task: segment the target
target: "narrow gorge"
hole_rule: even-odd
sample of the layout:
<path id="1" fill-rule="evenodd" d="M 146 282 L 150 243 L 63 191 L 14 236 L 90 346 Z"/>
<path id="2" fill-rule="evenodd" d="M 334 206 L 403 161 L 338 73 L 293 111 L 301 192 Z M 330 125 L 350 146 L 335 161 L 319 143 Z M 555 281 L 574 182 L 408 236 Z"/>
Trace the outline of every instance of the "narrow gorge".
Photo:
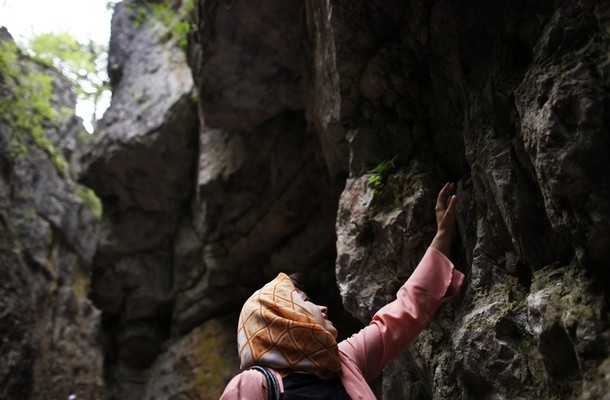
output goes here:
<path id="1" fill-rule="evenodd" d="M 389 301 L 418 264 L 435 232 L 434 204 L 438 191 L 446 181 L 458 182 L 458 233 L 450 259 L 467 277 L 462 293 L 443 305 L 429 326 L 374 385 L 379 400 L 533 399 L 610 400 L 610 180 L 610 0 L 481 1 L 425 0 L 249 0 L 124 0 L 115 6 L 107 64 L 113 99 L 93 135 L 87 135 L 78 118 L 61 111 L 60 118 L 42 123 L 46 146 L 22 125 L 10 107 L 21 94 L 0 62 L 0 313 L 0 399 L 218 399 L 226 383 L 239 371 L 236 344 L 236 318 L 246 297 L 280 272 L 305 272 L 311 298 L 328 307 L 342 338 L 355 332 Z M 52 108 L 73 110 L 75 99 L 66 78 L 20 52 L 13 61 L 21 74 L 40 72 L 53 76 Z M 171 22 L 155 17 L 154 6 L 162 3 L 174 13 Z M 13 43 L 8 31 L 1 30 L 0 44 Z"/>

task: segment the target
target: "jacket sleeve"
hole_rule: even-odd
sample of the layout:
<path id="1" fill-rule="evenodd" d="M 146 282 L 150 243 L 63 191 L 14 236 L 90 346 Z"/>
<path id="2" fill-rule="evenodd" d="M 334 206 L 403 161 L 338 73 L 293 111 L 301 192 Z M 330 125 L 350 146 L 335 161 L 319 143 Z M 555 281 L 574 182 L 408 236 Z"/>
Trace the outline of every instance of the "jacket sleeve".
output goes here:
<path id="1" fill-rule="evenodd" d="M 266 382 L 263 375 L 259 372 L 252 370 L 247 370 L 235 376 L 228 384 L 219 400 L 267 400 Z"/>
<path id="2" fill-rule="evenodd" d="M 375 315 L 370 324 L 358 333 L 343 341 L 339 345 L 339 349 L 343 356 L 353 367 L 357 368 L 369 383 L 379 375 L 385 366 L 405 350 L 408 346 L 428 324 L 442 302 L 457 293 L 464 279 L 464 275 L 454 268 L 453 264 L 439 251 L 430 247 L 409 279 L 398 291 L 396 300 L 381 308 Z"/>

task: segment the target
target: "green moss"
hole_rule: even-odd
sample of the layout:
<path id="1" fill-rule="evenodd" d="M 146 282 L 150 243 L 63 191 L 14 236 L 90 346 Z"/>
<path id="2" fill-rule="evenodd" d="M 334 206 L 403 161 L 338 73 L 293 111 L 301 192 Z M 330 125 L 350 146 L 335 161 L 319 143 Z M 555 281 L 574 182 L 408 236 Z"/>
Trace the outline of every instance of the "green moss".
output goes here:
<path id="1" fill-rule="evenodd" d="M 103 211 L 103 207 L 101 201 L 97 196 L 93 190 L 82 185 L 78 185 L 76 189 L 76 193 L 86 208 L 91 211 L 96 220 L 100 221 L 102 216 Z"/>
<path id="2" fill-rule="evenodd" d="M 72 287 L 76 295 L 81 298 L 87 298 L 89 285 L 90 283 L 90 278 L 88 274 L 84 271 L 82 267 L 78 266 L 77 267 L 74 273 Z"/>
<path id="3" fill-rule="evenodd" d="M 225 385 L 225 380 L 227 373 L 232 373 L 230 360 L 227 360 L 227 356 L 223 350 L 227 348 L 226 339 L 226 335 L 220 323 L 214 320 L 209 320 L 197 334 L 198 336 L 194 352 L 195 358 L 198 362 L 198 366 L 194 371 L 194 379 L 189 383 L 188 390 L 191 395 L 195 398 L 206 400 L 218 399 Z"/>
<path id="4" fill-rule="evenodd" d="M 191 30 L 191 23 L 188 17 L 194 6 L 192 0 L 185 0 L 178 11 L 172 9 L 170 0 L 163 0 L 159 2 L 145 5 L 137 5 L 133 3 L 127 5 L 126 9 L 133 13 L 134 19 L 134 27 L 139 28 L 145 25 L 146 21 L 156 21 L 167 29 L 165 33 L 159 37 L 159 41 L 167 41 L 174 40 L 181 49 L 186 51 L 188 44 L 188 35 Z"/>
<path id="5" fill-rule="evenodd" d="M 11 219 L 15 218 L 22 221 L 26 224 L 29 225 L 33 224 L 38 217 L 37 210 L 33 207 L 13 207 L 7 210 L 10 217 L 11 215 Z"/>
<path id="6" fill-rule="evenodd" d="M 525 361 L 530 376 L 536 387 L 542 388 L 546 387 L 546 376 L 544 366 L 538 349 L 535 343 L 531 340 L 527 339 L 520 342 L 517 348 L 518 355 Z"/>
<path id="7" fill-rule="evenodd" d="M 193 90 L 190 95 L 190 98 L 192 102 L 196 104 L 199 103 L 200 99 L 200 97 L 199 93 L 195 90 Z"/>
<path id="8" fill-rule="evenodd" d="M 12 157 L 17 158 L 27 152 L 26 135 L 30 135 L 36 145 L 48 154 L 56 169 L 64 176 L 67 172 L 68 164 L 49 139 L 44 136 L 45 126 L 58 120 L 58 114 L 51 106 L 53 77 L 47 74 L 30 70 L 19 61 L 19 51 L 15 43 L 10 41 L 0 42 L 0 81 L 5 88 L 6 95 L 0 98 L 0 114 L 3 122 L 12 127 L 12 134 L 10 138 L 10 152 Z"/>
<path id="9" fill-rule="evenodd" d="M 33 129 L 31 132 L 33 138 L 35 142 L 38 146 L 40 148 L 48 154 L 56 168 L 62 175 L 66 176 L 69 167 L 68 163 L 58 152 L 56 148 L 53 144 L 48 138 L 43 135 L 43 131 L 39 129 Z"/>

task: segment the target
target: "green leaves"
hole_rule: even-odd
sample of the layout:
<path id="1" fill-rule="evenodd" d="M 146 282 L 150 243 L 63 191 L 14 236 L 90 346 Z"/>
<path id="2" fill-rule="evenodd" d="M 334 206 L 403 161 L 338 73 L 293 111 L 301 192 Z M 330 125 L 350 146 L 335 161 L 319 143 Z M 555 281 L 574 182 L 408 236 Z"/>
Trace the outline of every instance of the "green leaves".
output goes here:
<path id="1" fill-rule="evenodd" d="M 94 42 L 82 43 L 69 33 L 44 33 L 32 37 L 29 41 L 27 50 L 33 58 L 57 69 L 72 82 L 79 100 L 91 101 L 96 109 L 104 91 L 109 90 L 105 77 L 107 54 L 106 46 Z M 91 123 L 94 127 L 98 115 L 94 113 Z"/>
<path id="2" fill-rule="evenodd" d="M 113 10 L 116 5 L 120 0 L 107 0 L 106 3 L 106 9 L 109 10 Z"/>
<path id="3" fill-rule="evenodd" d="M 65 32 L 63 33 L 45 33 L 34 36 L 30 39 L 29 48 L 38 59 L 63 70 L 70 74 L 74 74 L 78 76 L 82 76 L 96 71 L 95 64 L 95 53 L 88 51 L 87 47 L 79 42 L 70 34 Z"/>
<path id="4" fill-rule="evenodd" d="M 15 43 L 11 41 L 4 41 L 0 43 L 0 73 L 2 73 L 4 80 L 12 80 L 14 77 L 14 73 L 10 73 L 17 63 L 18 59 L 18 51 L 17 47 Z"/>
<path id="5" fill-rule="evenodd" d="M 367 178 L 367 182 L 368 186 L 372 189 L 372 195 L 374 196 L 376 192 L 382 189 L 389 174 L 393 172 L 396 168 L 395 162 L 396 162 L 398 155 L 397 153 L 392 159 L 384 161 L 379 164 L 375 167 L 369 171 L 370 176 Z"/>
<path id="6" fill-rule="evenodd" d="M 19 61 L 19 51 L 15 43 L 11 41 L 0 42 L 0 75 L 4 84 L 6 94 L 0 98 L 0 113 L 4 123 L 12 127 L 13 133 L 10 143 L 12 156 L 17 157 L 26 151 L 24 136 L 27 133 L 31 134 L 37 144 L 50 154 L 54 154 L 52 142 L 43 139 L 44 124 L 48 122 L 55 122 L 59 117 L 51 105 L 53 77 L 33 70 Z M 65 164 L 58 161 L 55 165 L 61 173 L 65 172 Z"/>
<path id="7" fill-rule="evenodd" d="M 66 176 L 69 167 L 68 163 L 61 155 L 53 143 L 45 134 L 45 129 L 49 124 L 73 115 L 73 110 L 62 108 L 55 110 L 52 105 L 53 87 L 53 76 L 37 71 L 37 67 L 30 62 L 24 61 L 15 43 L 11 41 L 2 41 L 0 45 L 0 98 L 0 123 L 4 123 L 11 127 L 12 135 L 9 142 L 11 155 L 16 158 L 27 152 L 25 137 L 29 135 L 35 144 L 47 154 L 60 174 Z M 79 185 L 76 190 L 76 194 L 97 220 L 101 219 L 102 205 L 99 199 L 91 189 Z M 65 50 L 60 42 L 54 43 L 63 50 L 72 51 L 73 42 L 68 40 Z"/>
<path id="8" fill-rule="evenodd" d="M 161 36 L 159 40 L 165 41 L 173 39 L 182 50 L 186 51 L 188 44 L 188 35 L 191 30 L 191 24 L 188 17 L 194 6 L 192 0 L 184 0 L 181 7 L 177 11 L 172 8 L 170 0 L 161 0 L 161 2 L 143 5 L 137 5 L 133 2 L 125 6 L 134 16 L 134 27 L 139 28 L 148 20 L 157 22 L 167 29 L 166 33 Z"/>
<path id="9" fill-rule="evenodd" d="M 85 207 L 92 213 L 94 218 L 99 221 L 101 220 L 103 211 L 103 206 L 100 200 L 92 189 L 82 185 L 78 185 L 76 189 L 76 194 L 79 198 Z"/>

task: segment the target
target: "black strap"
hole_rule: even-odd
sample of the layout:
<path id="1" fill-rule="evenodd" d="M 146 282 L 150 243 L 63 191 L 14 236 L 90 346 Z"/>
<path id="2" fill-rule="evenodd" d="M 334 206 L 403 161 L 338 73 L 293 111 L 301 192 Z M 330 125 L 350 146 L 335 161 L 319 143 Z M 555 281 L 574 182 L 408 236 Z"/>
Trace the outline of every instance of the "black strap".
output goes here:
<path id="1" fill-rule="evenodd" d="M 270 371 L 266 368 L 259 366 L 254 366 L 249 369 L 258 371 L 262 373 L 266 379 L 267 387 L 268 400 L 280 400 L 280 387 L 277 378 L 274 373 Z"/>

